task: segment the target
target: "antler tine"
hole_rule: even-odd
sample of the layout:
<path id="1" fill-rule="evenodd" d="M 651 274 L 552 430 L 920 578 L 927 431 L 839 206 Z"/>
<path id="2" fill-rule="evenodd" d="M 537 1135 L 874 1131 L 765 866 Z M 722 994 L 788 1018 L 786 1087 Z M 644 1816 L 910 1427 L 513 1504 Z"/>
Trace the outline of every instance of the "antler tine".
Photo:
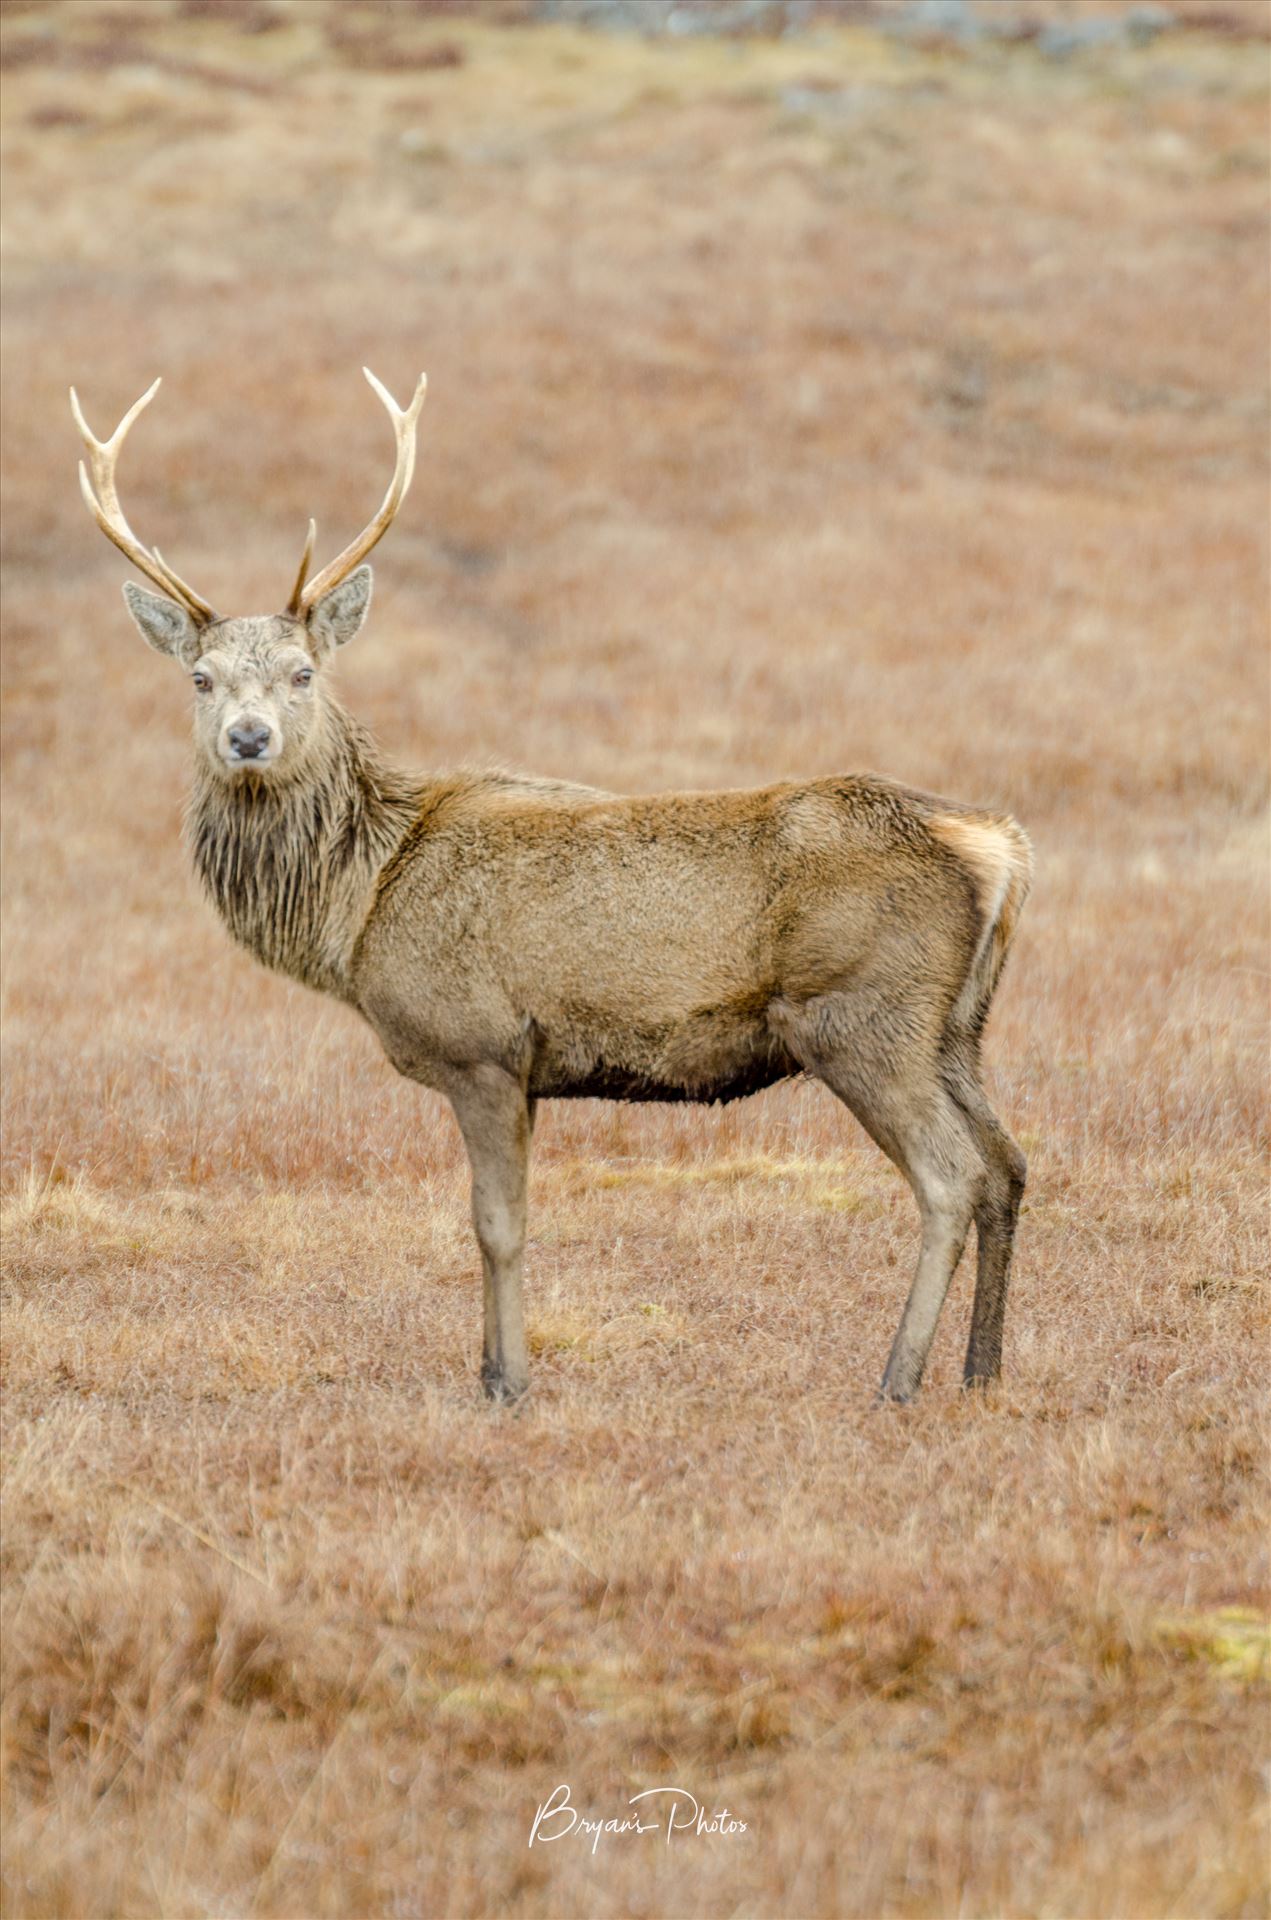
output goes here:
<path id="1" fill-rule="evenodd" d="M 81 492 L 90 512 L 100 529 L 133 564 L 167 595 L 179 601 L 201 624 L 215 617 L 211 609 L 172 575 L 156 554 L 151 554 L 133 535 L 124 518 L 115 519 L 109 514 L 95 494 L 85 464 L 81 460 L 79 467 Z"/>
<path id="2" fill-rule="evenodd" d="M 106 510 L 119 512 L 119 504 L 113 481 L 113 467 L 127 434 L 137 417 L 149 404 L 161 385 L 160 376 L 126 412 L 109 441 L 101 443 L 92 432 L 83 413 L 74 385 L 70 390 L 72 413 L 91 460 L 94 488 Z"/>
<path id="3" fill-rule="evenodd" d="M 316 540 L 316 520 L 310 517 L 306 540 L 293 590 L 288 602 L 286 611 L 292 615 L 300 612 L 304 587 Z"/>
<path id="4" fill-rule="evenodd" d="M 157 550 L 148 550 L 130 528 L 119 501 L 115 481 L 115 469 L 120 450 L 135 419 L 152 400 L 162 381 L 158 379 L 127 411 L 108 441 L 97 440 L 85 418 L 74 386 L 69 390 L 73 417 L 89 455 L 92 480 L 82 460 L 79 467 L 81 489 L 85 502 L 101 530 L 149 579 L 181 603 L 201 625 L 216 618 L 214 609 L 162 560 Z"/>
<path id="5" fill-rule="evenodd" d="M 384 386 L 369 369 L 364 367 L 363 374 L 388 411 L 394 430 L 397 450 L 394 474 L 379 510 L 361 534 L 305 587 L 299 582 L 291 610 L 305 616 L 318 601 L 351 573 L 380 540 L 394 519 L 410 486 L 414 468 L 416 425 L 426 394 L 427 378 L 421 373 L 411 404 L 404 410 L 400 408 Z M 307 565 L 307 560 L 301 571 L 302 582 Z"/>
<path id="6" fill-rule="evenodd" d="M 209 621 L 217 619 L 216 613 L 175 570 L 161 554 L 158 548 L 154 547 L 150 550 L 154 558 L 174 589 L 180 593 L 190 604 L 192 611 L 196 612 L 200 619 Z"/>

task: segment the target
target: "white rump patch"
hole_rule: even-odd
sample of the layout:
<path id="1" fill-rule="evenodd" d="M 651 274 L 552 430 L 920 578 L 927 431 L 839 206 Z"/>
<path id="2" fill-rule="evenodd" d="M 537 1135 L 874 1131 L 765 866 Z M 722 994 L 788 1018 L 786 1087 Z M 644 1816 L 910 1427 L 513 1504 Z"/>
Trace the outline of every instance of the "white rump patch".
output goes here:
<path id="1" fill-rule="evenodd" d="M 1021 828 L 1010 818 L 940 813 L 929 820 L 931 831 L 956 855 L 973 877 L 982 924 L 975 955 L 955 1010 L 968 1018 L 996 981 L 1032 879 L 1031 844 Z"/>

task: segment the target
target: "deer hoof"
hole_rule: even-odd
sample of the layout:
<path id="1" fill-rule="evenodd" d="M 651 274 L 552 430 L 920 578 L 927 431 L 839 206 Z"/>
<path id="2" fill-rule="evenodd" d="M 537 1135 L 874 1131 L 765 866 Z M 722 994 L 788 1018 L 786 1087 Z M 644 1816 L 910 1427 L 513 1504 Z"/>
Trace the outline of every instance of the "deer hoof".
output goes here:
<path id="1" fill-rule="evenodd" d="M 872 1405 L 875 1411 L 880 1411 L 889 1407 L 900 1407 L 912 1404 L 918 1389 L 906 1390 L 896 1385 L 889 1386 L 885 1381 L 875 1393 Z"/>
<path id="2" fill-rule="evenodd" d="M 487 1363 L 482 1366 L 482 1386 L 487 1399 L 494 1405 L 511 1406 L 522 1400 L 528 1391 L 529 1384 L 528 1377 L 512 1375 L 501 1368 Z"/>

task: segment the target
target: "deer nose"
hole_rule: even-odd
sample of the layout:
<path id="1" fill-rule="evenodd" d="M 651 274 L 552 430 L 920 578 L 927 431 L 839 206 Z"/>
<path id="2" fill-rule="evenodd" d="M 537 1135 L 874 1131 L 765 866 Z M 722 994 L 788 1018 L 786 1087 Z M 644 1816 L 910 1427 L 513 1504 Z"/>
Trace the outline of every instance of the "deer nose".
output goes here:
<path id="1" fill-rule="evenodd" d="M 260 723 L 230 727 L 228 736 L 229 744 L 235 756 L 241 759 L 254 759 L 259 757 L 268 745 L 271 736 L 269 726 Z"/>

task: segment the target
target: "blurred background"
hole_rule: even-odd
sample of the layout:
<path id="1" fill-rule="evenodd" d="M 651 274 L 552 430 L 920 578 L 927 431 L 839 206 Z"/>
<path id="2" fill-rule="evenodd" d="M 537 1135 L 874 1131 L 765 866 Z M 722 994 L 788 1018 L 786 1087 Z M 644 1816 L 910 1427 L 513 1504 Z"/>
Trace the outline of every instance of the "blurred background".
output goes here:
<path id="1" fill-rule="evenodd" d="M 339 661 L 343 694 L 387 751 L 411 766 L 506 765 L 615 788 L 713 787 L 863 768 L 1009 810 L 1032 834 L 1038 876 L 988 1037 L 996 1099 L 1033 1164 L 1007 1352 L 1022 1423 L 969 1438 L 943 1486 L 988 1473 L 1035 1490 L 1049 1454 L 1052 1556 L 984 1631 L 1019 1682 L 965 1765 L 1035 1837 L 1027 1860 L 994 1823 L 966 1851 L 923 1851 L 942 1815 L 920 1770 L 892 1774 L 881 1824 L 834 1825 L 818 1756 L 833 1755 L 859 1806 L 883 1790 L 837 1707 L 771 1734 L 788 1854 L 760 1893 L 740 1856 L 689 1905 L 753 1911 L 1257 1911 L 1249 1785 L 1214 1793 L 1200 1757 L 1223 1746 L 1229 1711 L 1205 1694 L 1185 1739 L 1161 1668 L 1121 1728 L 1108 1782 L 1044 1773 L 1098 1690 L 1101 1639 L 1046 1694 L 1035 1768 L 1006 1775 L 1001 1720 L 1044 1666 L 1051 1598 L 1070 1579 L 1076 1618 L 1109 1591 L 1222 1603 L 1266 1581 L 1265 1541 L 1229 1490 L 1255 1453 L 1229 1423 L 1248 1405 L 1254 1278 L 1266 1257 L 1268 44 L 1265 0 L 4 0 L 4 1187 L 11 1263 L 9 1449 L 28 1474 L 10 1512 L 28 1656 L 15 1754 L 15 1886 L 33 1911 L 86 1911 L 76 1860 L 104 1874 L 94 1736 L 52 1775 L 45 1695 L 98 1642 L 60 1554 L 94 1505 L 118 1589 L 113 1619 L 139 1619 L 198 1551 L 170 1534 L 139 1560 L 121 1475 L 297 1582 L 287 1618 L 301 1668 L 327 1628 L 349 1648 L 379 1619 L 380 1587 L 340 1615 L 330 1541 L 393 1559 L 385 1510 L 356 1505 L 394 1462 L 408 1516 L 421 1404 L 430 1407 L 421 1512 L 429 1485 L 455 1489 L 455 1523 L 416 1574 L 436 1596 L 463 1577 L 455 1618 L 527 1592 L 539 1645 L 646 1469 L 643 1435 L 717 1518 L 718 1574 L 694 1591 L 698 1622 L 739 1618 L 736 1564 L 768 1641 L 822 1631 L 797 1604 L 855 1588 L 833 1547 L 851 1539 L 896 1646 L 961 1644 L 981 1567 L 933 1481 L 924 1524 L 944 1558 L 892 1599 L 888 1573 L 913 1552 L 902 1442 L 862 1420 L 914 1253 L 910 1200 L 831 1102 L 797 1085 L 716 1115 L 585 1104 L 552 1108 L 541 1122 L 529 1260 L 544 1488 L 569 1485 L 572 1520 L 544 1494 L 538 1530 L 573 1527 L 551 1580 L 524 1571 L 533 1534 L 499 1491 L 527 1444 L 469 1420 L 476 1335 L 463 1165 L 441 1104 L 395 1079 L 351 1014 L 268 977 L 234 950 L 197 896 L 180 843 L 189 690 L 134 632 L 119 595 L 127 570 L 78 497 L 69 385 L 103 437 L 157 374 L 164 383 L 120 463 L 123 506 L 139 534 L 227 613 L 285 600 L 311 513 L 319 564 L 367 522 L 390 474 L 391 440 L 368 364 L 401 399 L 430 377 L 412 494 L 375 559 L 372 617 Z M 386 1911 L 411 1876 L 384 1834 L 380 1879 L 340 1880 L 338 1811 L 316 1793 L 276 1856 L 293 1802 L 163 1798 L 175 1776 L 146 1773 L 111 1802 L 150 1836 L 203 1824 L 187 1872 L 167 1841 L 157 1910 Z M 558 1884 L 519 1882 L 521 1799 L 504 1825 L 411 1829 L 440 1874 L 422 1911 L 480 1911 L 484 1889 L 564 1911 Z M 711 1745 L 671 1696 L 634 1696 L 624 1749 L 698 1757 L 700 1778 L 763 1730 Z M 952 1740 L 941 1701 L 906 1681 L 906 1752 Z M 569 1911 L 643 1911 L 635 1875 L 571 1887 Z M 684 1552 L 650 1493 L 642 1578 Z M 153 1882 L 115 1854 L 118 1911 L 151 1911 Z M 471 1658 L 490 1673 L 528 1625 L 511 1618 Z M 825 1460 L 855 1462 L 873 1505 L 854 1509 Z M 943 1331 L 931 1387 L 934 1420 L 958 1371 Z M 1085 1420 L 1125 1398 L 1124 1423 L 1085 1443 Z M 306 1465 L 339 1432 L 354 1469 Z M 1192 1880 L 1169 1878 L 1168 1848 L 1195 1842 Z M 477 1484 L 489 1503 L 478 1537 L 459 1526 Z M 489 1745 L 485 1807 L 513 1762 Z M 984 1551 L 1013 1566 L 1010 1515 Z M 565 1763 L 545 1733 L 537 1786 Z M 548 1434 L 576 1428 L 578 1451 L 556 1458 Z"/>

